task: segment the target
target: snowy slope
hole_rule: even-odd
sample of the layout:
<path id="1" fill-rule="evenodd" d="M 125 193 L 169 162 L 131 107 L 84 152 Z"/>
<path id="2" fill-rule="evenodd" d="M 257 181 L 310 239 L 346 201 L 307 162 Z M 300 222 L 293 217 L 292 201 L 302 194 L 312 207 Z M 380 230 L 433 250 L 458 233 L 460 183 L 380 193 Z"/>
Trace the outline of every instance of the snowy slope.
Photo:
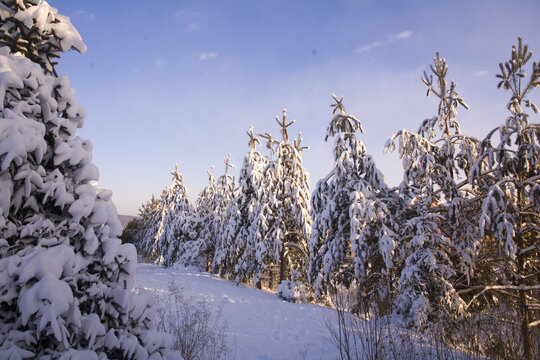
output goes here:
<path id="1" fill-rule="evenodd" d="M 335 320 L 333 310 L 312 304 L 297 304 L 285 302 L 274 294 L 235 284 L 211 274 L 183 269 L 165 269 L 154 265 L 140 264 L 137 271 L 137 287 L 165 291 L 171 276 L 184 291 L 185 295 L 209 301 L 216 305 L 224 303 L 223 318 L 229 323 L 230 341 L 233 353 L 236 353 L 236 359 L 334 359 L 338 357 L 337 351 L 330 341 L 325 319 Z"/>

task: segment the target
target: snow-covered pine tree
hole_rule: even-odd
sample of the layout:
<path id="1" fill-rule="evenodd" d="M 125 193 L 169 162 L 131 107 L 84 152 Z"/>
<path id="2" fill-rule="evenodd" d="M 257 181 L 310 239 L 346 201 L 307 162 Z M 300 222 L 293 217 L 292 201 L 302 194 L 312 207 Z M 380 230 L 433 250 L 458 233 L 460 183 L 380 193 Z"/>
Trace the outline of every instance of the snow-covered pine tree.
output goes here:
<path id="1" fill-rule="evenodd" d="M 333 116 L 327 129 L 325 140 L 335 136 L 335 141 L 333 150 L 335 162 L 333 170 L 324 178 L 319 181 L 312 195 L 312 213 L 313 223 L 310 249 L 309 279 L 318 297 L 326 295 L 330 283 L 348 286 L 353 282 L 359 285 L 364 299 L 370 302 L 376 299 L 388 299 L 391 293 L 394 253 L 398 243 L 396 232 L 397 224 L 392 213 L 399 209 L 399 196 L 385 184 L 383 175 L 376 167 L 373 158 L 367 154 L 364 144 L 357 138 L 356 131 L 362 132 L 361 122 L 353 115 L 347 113 L 343 105 L 343 98 L 339 99 L 333 94 Z"/>
<path id="2" fill-rule="evenodd" d="M 230 237 L 224 234 L 234 233 L 236 225 L 234 223 L 236 213 L 238 209 L 234 201 L 236 196 L 236 182 L 234 176 L 229 174 L 229 168 L 235 168 L 236 166 L 230 163 L 230 152 L 224 160 L 225 166 L 225 171 L 223 175 L 218 178 L 216 189 L 216 195 L 213 199 L 214 201 L 212 205 L 213 213 L 213 220 L 207 234 L 207 243 L 211 243 L 212 252 L 212 270 L 223 275 L 230 272 L 234 265 L 235 259 L 227 257 L 230 246 L 234 246 L 227 241 L 234 240 L 234 237 Z"/>
<path id="3" fill-rule="evenodd" d="M 155 247 L 154 253 L 158 253 L 164 266 L 169 266 L 173 265 L 180 255 L 181 244 L 189 242 L 193 233 L 193 209 L 189 201 L 187 190 L 183 182 L 182 176 L 178 169 L 178 165 L 176 165 L 175 170 L 171 172 L 172 177 L 172 185 L 166 188 L 162 203 L 163 210 L 158 232 L 156 236 Z"/>
<path id="4" fill-rule="evenodd" d="M 193 236 L 191 241 L 184 243 L 179 253 L 177 262 L 184 266 L 195 266 L 202 270 L 209 271 L 214 252 L 209 252 L 210 244 L 206 242 L 209 241 L 208 234 L 208 229 L 211 225 L 213 220 L 213 205 L 216 194 L 216 181 L 213 175 L 213 166 L 207 171 L 209 182 L 198 195 L 196 200 L 192 225 Z"/>
<path id="5" fill-rule="evenodd" d="M 139 210 L 139 216 L 136 220 L 136 229 L 133 234 L 134 240 L 134 245 L 136 246 L 138 255 L 151 260 L 155 260 L 152 250 L 155 237 L 159 228 L 159 224 L 161 219 L 161 201 L 152 194 L 152 198 L 147 202 L 142 204 Z"/>
<path id="6" fill-rule="evenodd" d="M 531 90 L 540 85 L 540 65 L 533 61 L 531 74 L 527 76 L 525 66 L 532 57 L 532 53 L 519 37 L 517 46 L 513 46 L 510 60 L 500 64 L 500 73 L 496 75 L 500 80 L 498 87 L 511 92 L 511 97 L 507 107 L 510 113 L 505 122 L 488 133 L 487 137 L 481 142 L 479 158 L 472 172 L 471 181 L 482 195 L 480 226 L 484 246 L 497 256 L 490 258 L 489 265 L 497 276 L 489 283 L 476 286 L 469 289 L 474 295 L 470 302 L 472 304 L 488 293 L 502 301 L 510 301 L 518 310 L 524 359 L 533 359 L 533 351 L 531 345 L 531 334 L 536 326 L 540 326 L 540 152 L 540 123 L 530 121 L 529 114 L 524 111 L 524 107 L 531 108 L 535 114 L 540 111 L 531 99 Z"/>
<path id="7" fill-rule="evenodd" d="M 453 80 L 448 87 L 446 80 L 448 65 L 437 55 L 431 68 L 433 75 L 428 76 L 425 71 L 423 81 L 428 87 L 427 95 L 434 94 L 439 98 L 438 116 L 425 120 L 416 133 L 402 130 L 393 135 L 386 144 L 385 151 L 398 149 L 404 168 L 404 179 L 400 186 L 400 191 L 407 204 L 405 223 L 402 229 L 403 247 L 406 257 L 399 283 L 399 296 L 394 305 L 395 313 L 402 315 L 407 323 L 420 327 L 442 316 L 453 316 L 464 312 L 465 304 L 456 291 L 458 270 L 470 278 L 480 243 L 477 222 L 473 208 L 475 194 L 467 183 L 467 176 L 477 157 L 478 141 L 461 133 L 456 117 L 458 106 L 468 107 L 458 95 Z M 437 126 L 442 133 L 437 138 Z M 458 263 L 453 263 L 452 258 L 457 259 Z"/>
<path id="8" fill-rule="evenodd" d="M 187 191 L 183 182 L 182 176 L 178 170 L 177 164 L 171 173 L 172 177 L 172 184 L 164 189 L 161 196 L 160 215 L 157 232 L 155 236 L 152 253 L 166 266 L 171 266 L 172 257 L 176 257 L 175 253 L 178 247 L 176 235 L 182 235 L 174 233 L 180 229 L 175 226 L 178 217 L 185 217 L 186 214 L 192 214 L 192 209 L 187 196 Z"/>
<path id="9" fill-rule="evenodd" d="M 202 190 L 197 199 L 196 205 L 196 223 L 194 232 L 197 239 L 187 244 L 185 250 L 180 258 L 180 262 L 184 265 L 195 265 L 207 271 L 214 271 L 212 270 L 216 249 L 220 247 L 220 234 L 224 223 L 224 219 L 228 207 L 234 199 L 235 181 L 234 177 L 228 174 L 228 169 L 234 167 L 230 162 L 230 153 L 225 160 L 225 173 L 219 178 L 217 183 L 212 173 L 213 166 L 208 173 L 209 177 L 209 184 Z"/>
<path id="10" fill-rule="evenodd" d="M 259 180 L 259 185 L 256 189 L 255 195 L 256 199 L 253 203 L 254 207 L 252 211 L 253 215 L 253 220 L 248 230 L 249 236 L 246 248 L 239 263 L 243 265 L 240 273 L 247 279 L 251 279 L 252 285 L 258 288 L 262 286 L 261 279 L 268 265 L 275 264 L 279 261 L 273 258 L 271 250 L 272 242 L 267 236 L 269 230 L 274 221 L 275 197 L 273 190 L 270 186 L 272 183 L 272 175 L 268 168 L 276 164 L 275 153 L 275 147 L 278 142 L 268 133 L 258 134 L 266 139 L 266 147 L 269 153 L 264 159 L 265 166 L 262 169 Z"/>
<path id="11" fill-rule="evenodd" d="M 173 177 L 171 185 L 164 188 L 161 195 L 160 200 L 161 203 L 159 207 L 159 219 L 157 227 L 157 231 L 154 238 L 152 246 L 152 257 L 156 259 L 161 263 L 163 263 L 164 255 L 167 251 L 168 245 L 167 241 L 168 239 L 168 234 L 172 229 L 171 227 L 173 218 L 169 216 L 169 212 L 174 210 L 176 202 L 183 198 L 182 192 L 186 191 L 176 165 L 176 170 L 170 173 Z"/>
<path id="12" fill-rule="evenodd" d="M 287 123 L 286 116 L 286 109 L 284 109 L 282 120 L 275 118 L 281 129 L 282 140 L 278 141 L 267 133 L 262 135 L 267 139 L 269 149 L 275 152 L 275 158 L 271 158 L 264 169 L 259 195 L 259 208 L 256 212 L 257 218 L 252 234 L 262 234 L 256 245 L 256 258 L 257 268 L 253 282 L 257 283 L 260 277 L 268 265 L 280 265 L 280 282 L 287 278 L 298 279 L 307 277 L 307 263 L 309 259 L 307 245 L 311 232 L 309 181 L 309 176 L 302 164 L 301 152 L 307 148 L 301 145 L 301 133 L 295 141 L 290 142 L 287 129 L 294 121 Z"/>
<path id="13" fill-rule="evenodd" d="M 7 46 L 0 47 L 0 333 L 0 359 L 100 358 L 160 359 L 170 345 L 170 338 L 154 331 L 151 298 L 132 292 L 137 261 L 135 247 L 130 244 L 122 245 L 120 240 L 121 226 L 109 191 L 96 188 L 93 183 L 98 179 L 98 171 L 91 159 L 91 142 L 75 136 L 75 131 L 83 125 L 85 111 L 77 102 L 67 76 L 56 76 L 54 59 L 72 48 L 82 53 L 87 49 L 80 36 L 68 19 L 43 0 L 2 0 L 0 4 L 0 43 Z"/>
<path id="14" fill-rule="evenodd" d="M 256 210 L 258 206 L 257 193 L 260 187 L 262 172 L 266 164 L 266 159 L 256 148 L 260 143 L 251 126 L 248 132 L 250 150 L 245 156 L 239 174 L 239 186 L 236 197 L 228 209 L 227 221 L 223 230 L 221 243 L 223 248 L 219 269 L 220 273 L 232 276 L 239 282 L 247 282 L 252 278 L 255 265 L 255 242 L 256 234 L 252 233 L 253 225 L 256 221 Z"/>

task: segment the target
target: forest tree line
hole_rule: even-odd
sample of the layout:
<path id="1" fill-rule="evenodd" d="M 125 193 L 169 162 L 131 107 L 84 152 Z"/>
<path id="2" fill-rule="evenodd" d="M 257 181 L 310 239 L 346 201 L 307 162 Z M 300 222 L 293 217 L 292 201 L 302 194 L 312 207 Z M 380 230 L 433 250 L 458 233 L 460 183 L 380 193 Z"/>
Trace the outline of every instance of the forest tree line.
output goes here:
<path id="1" fill-rule="evenodd" d="M 308 173 L 302 164 L 303 147 L 301 134 L 291 139 L 285 109 L 281 117 L 276 117 L 280 133 L 278 138 L 268 133 L 256 134 L 252 127 L 248 132 L 248 148 L 237 179 L 230 174 L 230 154 L 225 160 L 224 173 L 216 179 L 211 168 L 208 184 L 198 195 L 195 204 L 190 203 L 178 166 L 172 173 L 172 184 L 141 207 L 139 218 L 129 226 L 139 254 L 168 266 L 175 264 L 198 267 L 236 281 L 260 287 L 261 280 L 269 269 L 279 269 L 279 281 L 289 280 L 308 284 L 317 298 L 326 302 L 339 287 L 357 287 L 362 301 L 376 305 L 379 314 L 395 314 L 407 325 L 422 330 L 433 324 L 446 324 L 450 328 L 461 318 L 481 314 L 504 316 L 519 329 L 524 359 L 533 359 L 533 340 L 540 335 L 540 123 L 530 120 L 529 111 L 539 113 L 530 93 L 540 84 L 540 65 L 536 62 L 530 63 L 532 53 L 519 38 L 509 60 L 500 64 L 497 87 L 508 92 L 507 116 L 481 139 L 461 133 L 457 109 L 469 107 L 458 95 L 454 81 L 447 82 L 448 65 L 438 53 L 422 80 L 427 87 L 427 96 L 435 96 L 439 101 L 437 115 L 421 122 L 417 131 L 401 130 L 393 134 L 385 145 L 385 152 L 397 152 L 403 163 L 403 181 L 396 187 L 389 186 L 359 137 L 363 131 L 360 120 L 345 111 L 342 98 L 333 95 L 332 114 L 324 140 L 334 139 L 334 166 L 310 194 Z"/>

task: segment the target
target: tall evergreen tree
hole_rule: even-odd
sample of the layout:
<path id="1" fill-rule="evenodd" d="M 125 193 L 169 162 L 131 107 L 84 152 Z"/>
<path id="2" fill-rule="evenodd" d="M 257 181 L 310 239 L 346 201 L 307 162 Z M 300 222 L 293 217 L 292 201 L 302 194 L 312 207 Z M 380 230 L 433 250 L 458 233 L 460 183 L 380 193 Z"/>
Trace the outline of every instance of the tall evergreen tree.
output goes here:
<path id="1" fill-rule="evenodd" d="M 392 282 L 389 276 L 393 267 L 394 253 L 398 243 L 396 236 L 396 222 L 392 214 L 399 206 L 399 198 L 395 191 L 391 191 L 384 182 L 383 174 L 376 168 L 373 158 L 367 154 L 364 144 L 356 136 L 357 131 L 362 131 L 361 122 L 353 115 L 347 114 L 343 105 L 343 98 L 339 99 L 333 94 L 333 117 L 328 126 L 325 139 L 336 136 L 333 150 L 335 162 L 333 170 L 324 178 L 319 181 L 312 195 L 312 215 L 314 223 L 310 243 L 310 258 L 309 279 L 318 296 L 326 295 L 329 283 L 349 285 L 353 282 L 360 285 L 364 298 L 372 300 L 374 291 L 386 298 L 392 293 L 388 289 Z"/>
<path id="2" fill-rule="evenodd" d="M 154 260 L 152 250 L 156 234 L 159 228 L 161 217 L 161 201 L 153 196 L 148 202 L 142 204 L 139 210 L 139 217 L 135 220 L 136 224 L 136 228 L 133 234 L 134 240 L 134 244 L 136 247 L 139 255 L 149 259 Z"/>
<path id="3" fill-rule="evenodd" d="M 261 184 L 262 172 L 266 164 L 266 158 L 255 148 L 260 142 L 251 127 L 248 133 L 250 151 L 245 155 L 239 175 L 239 188 L 235 199 L 228 210 L 229 214 L 223 230 L 221 242 L 223 249 L 220 259 L 220 272 L 233 276 L 238 281 L 247 281 L 252 278 L 255 265 L 255 241 L 257 237 L 256 228 L 252 226 L 256 221 L 258 202 L 257 194 Z"/>
<path id="4" fill-rule="evenodd" d="M 120 244 L 121 226 L 109 191 L 95 188 L 98 172 L 92 161 L 92 143 L 75 136 L 75 130 L 83 125 L 85 111 L 77 102 L 67 76 L 56 76 L 54 59 L 73 48 L 83 53 L 87 48 L 67 17 L 61 15 L 43 0 L 5 0 L 0 3 L 0 44 L 7 45 L 0 48 L 0 230 L 0 358 L 117 358 L 158 359 L 167 351 L 171 339 L 152 330 L 153 316 L 150 298 L 132 292 L 136 267 L 136 251 L 132 244 Z"/>
<path id="5" fill-rule="evenodd" d="M 257 269 L 254 280 L 255 284 L 269 264 L 280 265 L 280 282 L 289 277 L 306 277 L 308 257 L 307 242 L 311 233 L 311 228 L 309 184 L 309 176 L 302 164 L 301 152 L 307 148 L 301 145 L 301 133 L 295 141 L 290 142 L 287 129 L 294 121 L 287 123 L 286 112 L 284 108 L 282 120 L 276 117 L 282 137 L 282 141 L 277 141 L 269 133 L 263 134 L 268 142 L 268 148 L 275 152 L 275 157 L 269 160 L 264 170 L 259 195 L 259 209 L 255 226 L 264 231 L 256 246 L 256 257 Z"/>
<path id="6" fill-rule="evenodd" d="M 162 228 L 161 236 L 157 244 L 157 251 L 163 256 L 163 265 L 168 266 L 174 265 L 179 256 L 183 245 L 192 239 L 194 228 L 194 211 L 189 201 L 187 190 L 183 182 L 182 176 L 178 170 L 178 165 L 172 173 L 173 177 L 173 183 L 169 190 L 168 196 L 172 198 L 168 209 L 162 221 L 160 228 Z"/>
<path id="7" fill-rule="evenodd" d="M 178 170 L 178 165 L 176 165 L 175 170 L 171 173 L 172 177 L 172 185 L 166 188 L 163 192 L 161 202 L 161 217 L 153 246 L 153 252 L 158 259 L 166 266 L 171 266 L 177 258 L 179 247 L 179 242 L 186 241 L 185 236 L 191 232 L 189 228 L 189 221 L 191 221 L 193 210 L 189 201 L 186 188 L 183 182 L 182 176 Z"/>
<path id="8" fill-rule="evenodd" d="M 230 273 L 236 259 L 228 256 L 230 247 L 234 246 L 234 234 L 236 231 L 236 226 L 235 221 L 238 210 L 234 201 L 236 196 L 236 185 L 235 178 L 229 174 L 229 168 L 235 168 L 235 165 L 230 163 L 230 153 L 224 160 L 225 166 L 225 172 L 218 180 L 216 191 L 216 195 L 212 207 L 214 211 L 214 219 L 208 235 L 214 242 L 214 249 L 212 267 L 214 272 L 223 274 Z"/>
<path id="9" fill-rule="evenodd" d="M 153 257 L 159 260 L 159 262 L 164 262 L 163 257 L 168 248 L 168 242 L 172 228 L 172 222 L 174 219 L 174 211 L 176 203 L 181 201 L 184 197 L 185 189 L 181 176 L 176 165 L 176 170 L 170 173 L 173 174 L 172 185 L 167 187 L 162 191 L 159 209 L 159 221 L 152 248 Z"/>
<path id="10" fill-rule="evenodd" d="M 192 233 L 191 240 L 183 243 L 177 257 L 177 262 L 184 266 L 195 266 L 202 270 L 209 271 L 213 255 L 213 243 L 209 237 L 209 227 L 211 227 L 213 222 L 213 210 L 214 198 L 216 195 L 216 181 L 213 175 L 213 167 L 206 173 L 208 174 L 209 182 L 198 195 L 195 206 L 192 224 Z"/>
<path id="11" fill-rule="evenodd" d="M 446 79 L 448 67 L 445 61 L 437 55 L 431 68 L 433 75 L 428 76 L 424 71 L 423 81 L 428 87 L 427 95 L 433 94 L 439 98 L 438 116 L 425 120 L 417 132 L 399 131 L 387 142 L 385 151 L 398 149 L 404 168 L 404 179 L 400 186 L 400 191 L 407 205 L 402 235 L 405 242 L 403 246 L 406 256 L 399 282 L 400 294 L 395 304 L 395 312 L 403 316 L 406 321 L 419 327 L 442 316 L 453 316 L 464 312 L 465 304 L 457 292 L 456 285 L 460 271 L 470 277 L 479 247 L 479 235 L 474 213 L 470 211 L 475 195 L 467 184 L 467 176 L 477 157 L 478 141 L 460 133 L 460 126 L 456 119 L 458 106 L 468 107 L 458 95 L 453 81 L 448 85 Z M 437 137 L 437 127 L 442 133 Z"/>
<path id="12" fill-rule="evenodd" d="M 181 263 L 185 265 L 197 265 L 203 268 L 207 271 L 213 271 L 215 260 L 216 248 L 220 249 L 221 233 L 222 227 L 224 226 L 227 209 L 234 198 L 235 182 L 234 177 L 228 173 L 229 168 L 235 167 L 230 162 L 230 153 L 225 160 L 225 173 L 216 181 L 212 173 L 213 168 L 208 172 L 209 178 L 209 184 L 200 193 L 197 200 L 197 220 L 196 227 L 197 239 L 191 242 L 182 257 Z"/>
<path id="13" fill-rule="evenodd" d="M 498 256 L 490 258 L 489 265 L 497 276 L 491 283 L 481 284 L 470 289 L 474 294 L 471 304 L 487 293 L 493 294 L 497 298 L 503 298 L 513 303 L 518 310 L 524 359 L 533 359 L 533 352 L 531 344 L 531 334 L 534 328 L 540 325 L 540 164 L 540 123 L 530 122 L 530 115 L 523 110 L 528 107 L 538 114 L 539 109 L 531 100 L 531 90 L 540 85 L 540 65 L 533 61 L 531 75 L 526 75 L 525 65 L 531 60 L 532 53 L 519 37 L 517 47 L 513 46 L 510 60 L 500 64 L 500 73 L 496 75 L 500 80 L 498 87 L 511 92 L 510 100 L 507 106 L 510 113 L 505 122 L 488 133 L 487 137 L 481 142 L 479 158 L 472 172 L 471 182 L 482 196 L 480 227 L 485 246 Z M 513 294 L 508 298 L 507 293 Z"/>

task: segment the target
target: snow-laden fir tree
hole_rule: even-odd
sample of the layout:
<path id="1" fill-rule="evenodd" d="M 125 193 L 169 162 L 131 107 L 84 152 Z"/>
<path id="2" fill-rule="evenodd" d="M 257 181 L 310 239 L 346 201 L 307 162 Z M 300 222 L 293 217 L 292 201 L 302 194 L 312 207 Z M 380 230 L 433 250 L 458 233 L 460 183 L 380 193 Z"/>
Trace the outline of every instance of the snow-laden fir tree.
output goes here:
<path id="1" fill-rule="evenodd" d="M 187 190 L 183 182 L 183 178 L 176 165 L 175 170 L 171 173 L 172 177 L 172 185 L 165 190 L 162 203 L 162 216 L 156 237 L 154 253 L 159 254 L 163 265 L 170 266 L 175 263 L 184 244 L 192 240 L 194 229 L 194 211 L 188 197 Z"/>
<path id="2" fill-rule="evenodd" d="M 213 175 L 213 166 L 207 171 L 208 177 L 208 185 L 203 188 L 197 197 L 195 205 L 195 212 L 193 216 L 193 239 L 183 244 L 178 257 L 178 263 L 184 266 L 195 266 L 202 270 L 210 271 L 211 262 L 213 259 L 212 243 L 208 235 L 208 227 L 212 225 L 214 212 L 213 211 L 214 198 L 216 195 L 216 181 Z"/>
<path id="3" fill-rule="evenodd" d="M 256 210 L 258 206 L 257 193 L 260 187 L 262 172 L 266 164 L 266 159 L 256 148 L 260 143 L 251 126 L 248 133 L 250 150 L 245 156 L 239 174 L 239 184 L 236 197 L 227 211 L 226 221 L 221 235 L 221 251 L 216 253 L 216 266 L 220 273 L 233 277 L 238 281 L 246 282 L 252 279 L 255 266 L 255 245 L 258 233 L 253 234 L 252 230 L 257 228 L 252 226 L 256 221 Z"/>
<path id="4" fill-rule="evenodd" d="M 524 108 L 531 108 L 536 114 L 540 110 L 531 100 L 531 90 L 540 85 L 540 65 L 533 61 L 531 73 L 527 75 L 525 67 L 532 57 L 532 53 L 519 37 L 517 47 L 513 46 L 510 60 L 500 64 L 500 73 L 496 75 L 500 80 L 498 87 L 511 92 L 510 100 L 507 107 L 510 113 L 505 122 L 488 133 L 487 137 L 481 142 L 479 158 L 472 172 L 471 181 L 482 195 L 482 202 L 480 224 L 483 245 L 492 255 L 488 264 L 496 275 L 491 281 L 471 288 L 474 297 L 470 300 L 471 304 L 488 295 L 501 301 L 510 302 L 512 308 L 517 308 L 518 312 L 524 359 L 533 359 L 533 350 L 531 344 L 531 335 L 540 326 L 540 123 L 530 121 L 530 116 Z"/>
<path id="5" fill-rule="evenodd" d="M 159 228 L 161 217 L 161 206 L 162 202 L 153 195 L 151 199 L 145 203 L 142 204 L 139 210 L 139 217 L 134 220 L 136 224 L 136 228 L 133 234 L 134 244 L 136 247 L 138 255 L 139 255 L 148 259 L 154 260 L 152 250 L 155 237 Z"/>
<path id="6" fill-rule="evenodd" d="M 311 233 L 311 228 L 309 182 L 309 176 L 302 164 L 301 152 L 307 148 L 301 145 L 301 136 L 300 132 L 297 139 L 290 142 L 287 129 L 294 121 L 287 123 L 286 112 L 284 108 L 282 120 L 276 117 L 282 137 L 280 142 L 267 133 L 263 135 L 268 140 L 268 147 L 276 154 L 268 162 L 264 169 L 258 199 L 257 219 L 252 230 L 255 235 L 259 233 L 262 235 L 255 244 L 256 270 L 253 282 L 256 284 L 266 268 L 270 265 L 279 265 L 280 282 L 288 278 L 295 280 L 306 277 L 308 256 L 307 242 Z"/>
<path id="7" fill-rule="evenodd" d="M 391 293 L 394 254 L 399 241 L 396 237 L 396 223 L 393 214 L 400 206 L 399 196 L 386 185 L 382 173 L 378 170 L 372 157 L 367 154 L 364 144 L 356 136 L 357 131 L 362 132 L 361 122 L 353 115 L 347 114 L 343 105 L 343 98 L 339 99 L 333 94 L 333 116 L 327 129 L 326 140 L 330 137 L 335 137 L 333 152 L 335 161 L 333 170 L 324 178 L 319 181 L 312 195 L 312 210 L 313 223 L 310 247 L 309 279 L 318 297 L 326 295 L 330 284 L 348 286 L 353 282 L 360 287 L 363 299 L 370 301 L 377 299 L 388 299 Z"/>
<path id="8" fill-rule="evenodd" d="M 458 106 L 468 107 L 458 95 L 453 81 L 448 85 L 446 79 L 448 65 L 437 55 L 431 68 L 433 75 L 428 76 L 424 71 L 423 81 L 428 87 L 427 95 L 434 94 L 439 98 L 438 116 L 425 120 L 416 133 L 402 130 L 393 135 L 386 145 L 385 151 L 398 149 L 404 168 L 404 179 L 400 186 L 400 191 L 407 204 L 404 224 L 402 228 L 403 250 L 406 256 L 399 282 L 399 295 L 394 306 L 394 311 L 403 317 L 407 323 L 420 327 L 443 316 L 455 316 L 465 312 L 465 304 L 457 292 L 456 285 L 462 273 L 462 286 L 470 278 L 480 246 L 480 240 L 477 222 L 477 215 L 474 211 L 475 194 L 467 183 L 467 176 L 477 157 L 478 142 L 472 138 L 461 134 L 459 124 L 456 119 Z"/>
<path id="9" fill-rule="evenodd" d="M 231 258 L 227 258 L 229 246 L 233 246 L 228 241 L 230 236 L 222 236 L 226 233 L 233 233 L 235 228 L 233 221 L 237 208 L 234 202 L 236 195 L 236 182 L 234 177 L 229 172 L 229 168 L 235 168 L 236 166 L 230 163 L 230 152 L 224 160 L 225 170 L 224 174 L 218 178 L 215 195 L 211 206 L 213 214 L 213 220 L 205 235 L 207 239 L 207 243 L 211 243 L 212 255 L 212 268 L 215 273 L 228 273 L 233 266 L 235 260 Z"/>
<path id="10" fill-rule="evenodd" d="M 177 164 L 175 170 L 170 173 L 173 177 L 172 184 L 164 189 L 161 194 L 160 217 L 156 233 L 152 247 L 152 253 L 154 258 L 158 259 L 159 262 L 163 263 L 163 256 L 167 253 L 168 245 L 168 241 L 172 239 L 172 224 L 174 217 L 175 207 L 177 203 L 181 203 L 185 197 L 186 191 L 181 174 L 179 173 Z"/>
<path id="11" fill-rule="evenodd" d="M 0 359 L 102 358 L 151 359 L 161 358 L 170 344 L 170 338 L 153 330 L 153 309 L 150 297 L 132 292 L 137 261 L 135 248 L 130 244 L 122 245 L 120 240 L 121 226 L 109 191 L 96 188 L 94 184 L 98 177 L 98 170 L 92 162 L 92 143 L 74 135 L 75 131 L 83 125 L 85 110 L 77 104 L 75 94 L 66 76 L 56 76 L 54 59 L 72 48 L 82 53 L 87 49 L 80 36 L 67 18 L 43 0 L 0 1 L 0 43 L 7 46 L 0 47 L 0 322 Z"/>
<path id="12" fill-rule="evenodd" d="M 234 199 L 235 181 L 234 177 L 228 173 L 229 168 L 235 167 L 230 162 L 230 153 L 225 160 L 225 173 L 216 181 L 212 173 L 213 168 L 208 172 L 209 178 L 209 184 L 202 190 L 197 199 L 196 204 L 196 223 L 195 228 L 196 240 L 187 243 L 184 251 L 180 257 L 180 263 L 184 265 L 195 265 L 207 271 L 212 271 L 216 248 L 220 249 L 221 233 L 227 212 L 228 208 Z"/>

